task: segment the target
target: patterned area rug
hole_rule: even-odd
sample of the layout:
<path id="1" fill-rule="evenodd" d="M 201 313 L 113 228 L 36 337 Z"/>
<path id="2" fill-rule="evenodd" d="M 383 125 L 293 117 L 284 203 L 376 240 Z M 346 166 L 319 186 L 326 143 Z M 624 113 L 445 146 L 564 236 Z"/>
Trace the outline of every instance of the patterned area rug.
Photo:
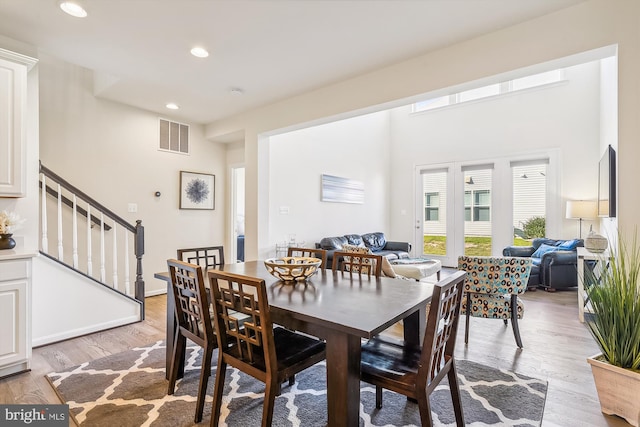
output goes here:
<path id="1" fill-rule="evenodd" d="M 92 427 L 109 426 L 131 427 L 148 426 L 178 427 L 200 425 L 208 425 L 211 413 L 212 392 L 215 379 L 215 371 L 209 379 L 209 390 L 202 423 L 193 424 L 200 363 L 200 352 L 197 346 L 189 347 L 185 376 L 177 385 L 175 395 L 168 396 L 164 368 L 165 347 L 162 340 L 153 344 L 79 365 L 64 372 L 54 372 L 46 376 L 64 403 L 69 404 L 72 416 L 79 425 Z M 462 393 L 462 401 L 466 425 L 525 426 L 539 426 L 543 415 L 547 386 L 547 382 L 510 372 L 496 369 L 460 359 L 457 363 Z M 294 386 L 283 385 L 282 395 L 276 398 L 273 426 L 325 427 L 327 422 L 326 405 L 326 366 L 321 363 L 297 375 Z M 261 421 L 264 384 L 230 367 L 226 377 L 225 395 L 220 422 L 220 426 L 259 426 Z M 375 387 L 361 383 L 360 426 L 420 426 L 417 404 L 407 401 L 406 397 L 384 390 L 382 410 L 375 409 Z M 455 426 L 451 401 L 447 386 L 441 385 L 431 396 L 434 426 Z M 214 370 L 218 354 L 214 353 Z"/>

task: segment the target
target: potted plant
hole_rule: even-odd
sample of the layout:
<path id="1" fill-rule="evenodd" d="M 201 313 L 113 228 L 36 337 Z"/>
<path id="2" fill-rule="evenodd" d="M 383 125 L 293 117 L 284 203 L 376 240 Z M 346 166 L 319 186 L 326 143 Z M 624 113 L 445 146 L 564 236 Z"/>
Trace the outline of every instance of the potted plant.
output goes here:
<path id="1" fill-rule="evenodd" d="M 602 353 L 588 359 L 593 374 L 602 412 L 611 415 L 618 415 L 634 426 L 638 427 L 640 423 L 640 285 L 640 250 L 635 236 L 629 246 L 620 235 L 617 253 L 598 261 L 602 267 L 600 276 L 591 273 L 588 278 L 591 283 L 587 290 L 591 314 L 586 319 L 588 326 Z"/>

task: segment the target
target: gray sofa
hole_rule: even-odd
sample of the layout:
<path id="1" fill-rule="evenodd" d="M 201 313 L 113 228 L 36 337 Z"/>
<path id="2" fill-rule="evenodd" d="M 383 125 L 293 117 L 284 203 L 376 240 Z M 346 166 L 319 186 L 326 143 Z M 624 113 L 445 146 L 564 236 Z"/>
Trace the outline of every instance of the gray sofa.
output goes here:
<path id="1" fill-rule="evenodd" d="M 563 289 L 577 286 L 577 247 L 583 247 L 585 242 L 581 239 L 565 240 L 542 238 L 537 238 L 532 241 L 532 246 L 510 246 L 503 249 L 503 256 L 527 257 L 532 259 L 533 265 L 527 286 L 527 290 L 535 290 L 538 286 L 550 291 L 558 289 Z M 540 250 L 545 248 L 548 250 Z"/>
<path id="2" fill-rule="evenodd" d="M 407 242 L 399 242 L 387 241 L 384 232 L 374 232 L 360 235 L 356 234 L 350 234 L 341 236 L 329 237 L 324 237 L 315 247 L 327 250 L 327 266 L 330 267 L 333 261 L 333 252 L 342 250 L 343 245 L 347 244 L 359 246 L 364 246 L 370 249 L 373 254 L 378 255 L 382 255 L 391 260 L 409 258 L 409 254 L 411 250 L 411 244 Z"/>

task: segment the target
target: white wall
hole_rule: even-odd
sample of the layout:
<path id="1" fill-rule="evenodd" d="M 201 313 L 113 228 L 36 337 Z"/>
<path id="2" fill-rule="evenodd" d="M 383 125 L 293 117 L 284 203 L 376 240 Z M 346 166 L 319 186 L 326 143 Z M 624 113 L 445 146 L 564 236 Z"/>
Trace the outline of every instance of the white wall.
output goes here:
<path id="1" fill-rule="evenodd" d="M 272 250 L 264 256 L 275 256 L 275 243 L 288 239 L 289 234 L 295 234 L 298 241 L 304 241 L 306 245 L 311 247 L 323 237 L 389 230 L 389 112 L 380 112 L 270 137 L 269 145 L 269 246 Z M 362 182 L 364 186 L 364 204 L 325 202 L 321 200 L 321 174 L 337 176 Z M 388 240 L 395 240 L 393 236 L 387 234 Z M 288 210 L 287 214 L 281 213 L 281 209 Z"/>
<path id="2" fill-rule="evenodd" d="M 124 299 L 100 284 L 88 281 L 77 273 L 72 273 L 65 267 L 43 256 L 33 259 L 34 264 L 32 280 L 33 284 L 32 305 L 32 342 L 35 347 L 135 322 L 139 319 L 140 308 L 136 302 Z"/>
<path id="3" fill-rule="evenodd" d="M 527 67 L 531 67 L 608 46 L 617 45 L 619 54 L 619 96 L 618 101 L 619 121 L 619 227 L 631 232 L 638 221 L 636 213 L 640 208 L 640 201 L 635 195 L 638 176 L 635 160 L 640 157 L 640 147 L 637 143 L 637 136 L 640 132 L 640 88 L 637 84 L 637 77 L 640 73 L 640 29 L 637 18 L 640 14 L 640 3 L 634 0 L 590 0 L 571 7 L 438 50 L 294 97 L 207 125 L 207 138 L 223 138 L 237 132 L 244 132 L 246 148 L 245 157 L 247 168 L 247 250 L 250 256 L 256 256 L 262 240 L 268 241 L 268 234 L 264 230 L 269 224 L 260 217 L 260 212 L 267 214 L 269 208 L 260 206 L 260 169 L 265 167 L 258 145 L 264 135 L 283 129 L 356 115 L 365 110 L 370 112 L 404 104 L 424 94 Z M 400 231 L 406 234 L 408 226 L 402 225 Z"/>
<path id="4" fill-rule="evenodd" d="M 166 283 L 153 278 L 153 272 L 167 271 L 166 260 L 175 256 L 178 248 L 224 244 L 225 232 L 226 154 L 223 145 L 204 140 L 203 126 L 190 124 L 190 156 L 158 151 L 159 126 L 156 114 L 97 98 L 93 94 L 92 71 L 43 55 L 40 63 L 40 158 L 42 163 L 132 224 L 140 218 L 145 228 L 145 254 L 143 260 L 143 270 L 147 295 L 166 291 Z M 181 170 L 214 174 L 216 178 L 215 187 L 216 210 L 179 210 L 179 183 Z M 138 213 L 127 213 L 127 203 L 137 203 Z M 161 191 L 161 197 L 153 196 L 156 191 Z M 38 228 L 34 220 L 30 226 Z"/>
<path id="5" fill-rule="evenodd" d="M 392 147 L 391 160 L 393 172 L 391 182 L 392 232 L 402 240 L 412 241 L 414 227 L 400 211 L 414 212 L 415 193 L 405 190 L 413 188 L 416 166 L 454 162 L 489 160 L 557 149 L 561 152 L 559 202 L 563 208 L 565 199 L 595 199 L 597 192 L 597 181 L 599 153 L 599 110 L 600 62 L 591 62 L 586 64 L 568 68 L 565 74 L 567 81 L 546 87 L 527 90 L 430 111 L 411 113 L 411 105 L 391 110 Z M 575 220 L 562 220 L 561 235 L 549 237 L 576 237 Z"/>

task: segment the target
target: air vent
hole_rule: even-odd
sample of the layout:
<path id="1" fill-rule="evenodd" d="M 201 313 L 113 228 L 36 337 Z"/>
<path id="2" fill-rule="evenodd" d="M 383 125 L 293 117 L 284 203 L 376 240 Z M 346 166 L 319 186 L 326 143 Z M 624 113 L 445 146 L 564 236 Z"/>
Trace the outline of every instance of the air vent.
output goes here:
<path id="1" fill-rule="evenodd" d="M 159 150 L 168 151 L 185 154 L 189 154 L 189 126 L 187 125 L 162 119 L 159 119 L 160 130 L 159 139 Z"/>

